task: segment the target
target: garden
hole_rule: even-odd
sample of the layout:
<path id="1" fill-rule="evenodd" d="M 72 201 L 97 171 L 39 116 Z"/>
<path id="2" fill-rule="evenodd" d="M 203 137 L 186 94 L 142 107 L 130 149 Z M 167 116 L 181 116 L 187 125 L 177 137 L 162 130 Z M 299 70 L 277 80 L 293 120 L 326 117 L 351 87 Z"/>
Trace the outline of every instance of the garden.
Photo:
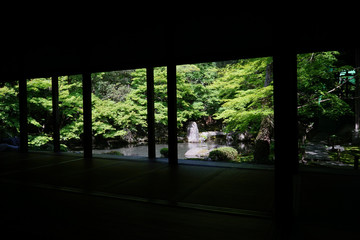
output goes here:
<path id="1" fill-rule="evenodd" d="M 194 159 L 193 155 L 186 156 L 186 152 L 197 147 L 201 153 L 197 159 L 216 161 L 245 162 L 271 164 L 275 161 L 273 132 L 274 124 L 272 57 L 181 65 L 177 65 L 177 123 L 179 144 L 189 147 L 184 150 L 184 158 Z M 320 146 L 318 152 L 327 152 L 326 161 L 335 161 L 352 162 L 353 153 L 359 150 L 353 138 L 355 116 L 359 114 L 355 107 L 358 88 L 357 71 L 347 52 L 318 52 L 298 55 L 298 94 L 299 160 L 302 164 L 310 164 L 322 159 L 311 156 L 312 149 L 317 153 L 316 146 Z M 92 126 L 94 151 L 100 153 L 110 153 L 127 156 L 125 149 L 146 146 L 147 140 L 147 105 L 146 68 L 119 71 L 92 73 Z M 83 136 L 82 79 L 81 75 L 59 76 L 59 116 L 61 151 L 81 152 Z M 28 102 L 29 146 L 31 150 L 52 151 L 52 87 L 50 78 L 37 78 L 27 80 Z M 0 131 L 2 139 L 19 136 L 18 82 L 8 82 L 0 84 Z M 160 146 L 167 144 L 167 75 L 166 67 L 155 67 L 154 71 L 155 111 L 155 123 L 156 143 Z M 334 151 L 328 151 L 329 140 L 334 134 L 338 145 L 342 147 L 341 157 L 336 157 Z M 189 135 L 194 122 L 198 131 L 194 142 Z M 157 152 L 165 156 L 163 147 L 158 147 Z"/>

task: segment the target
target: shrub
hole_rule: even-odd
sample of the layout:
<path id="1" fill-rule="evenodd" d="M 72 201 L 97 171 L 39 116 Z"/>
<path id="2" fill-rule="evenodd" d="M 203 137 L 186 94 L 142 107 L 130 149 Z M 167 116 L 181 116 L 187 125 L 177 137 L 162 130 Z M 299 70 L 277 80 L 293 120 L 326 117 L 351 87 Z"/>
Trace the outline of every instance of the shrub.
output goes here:
<path id="1" fill-rule="evenodd" d="M 209 157 L 211 160 L 218 161 L 235 161 L 238 154 L 237 150 L 231 147 L 222 147 L 211 151 L 209 155 Z"/>
<path id="2" fill-rule="evenodd" d="M 168 156 L 168 148 L 162 148 L 160 151 L 160 152 L 166 159 Z"/>
<path id="3" fill-rule="evenodd" d="M 107 152 L 104 154 L 113 155 L 124 156 L 124 154 L 118 151 L 109 151 L 111 152 Z"/>
<path id="4" fill-rule="evenodd" d="M 68 149 L 67 145 L 63 144 L 60 144 L 60 151 L 63 152 L 67 152 L 68 150 Z"/>

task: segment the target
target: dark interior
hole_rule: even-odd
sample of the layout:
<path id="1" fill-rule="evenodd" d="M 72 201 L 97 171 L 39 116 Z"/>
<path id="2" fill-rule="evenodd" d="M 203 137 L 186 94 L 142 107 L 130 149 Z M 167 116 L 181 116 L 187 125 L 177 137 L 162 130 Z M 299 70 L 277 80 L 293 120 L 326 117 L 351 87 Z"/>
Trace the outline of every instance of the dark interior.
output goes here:
<path id="1" fill-rule="evenodd" d="M 45 27 L 44 18 L 49 20 L 52 15 L 27 19 L 20 23 L 4 27 L 1 46 L 0 82 L 20 80 L 20 84 L 30 78 L 80 74 L 85 77 L 94 72 L 162 66 L 268 56 L 274 57 L 275 164 L 273 169 L 244 169 L 181 163 L 170 153 L 176 143 L 169 141 L 169 164 L 157 161 L 116 161 L 111 159 L 95 158 L 90 155 L 76 156 L 56 153 L 50 154 L 32 153 L 23 147 L 19 153 L 0 152 L 1 220 L 2 235 L 15 239 L 21 237 L 36 237 L 42 239 L 260 239 L 359 239 L 360 235 L 358 229 L 360 209 L 359 172 L 355 170 L 344 171 L 332 170 L 315 171 L 299 168 L 297 159 L 296 64 L 296 53 L 345 49 L 353 53 L 360 46 L 356 35 L 347 38 L 346 32 L 355 32 L 357 21 L 326 15 L 276 17 L 271 14 L 254 14 L 244 11 L 238 14 L 221 17 L 203 17 L 192 15 L 185 19 L 177 19 L 171 14 L 153 17 L 149 13 L 142 23 L 126 17 L 116 18 L 116 31 L 109 25 L 100 21 L 82 19 L 78 24 L 47 21 L 53 27 Z M 20 117 L 21 136 L 26 138 L 26 110 Z M 26 95 L 20 93 L 19 101 L 22 106 L 26 105 Z M 90 125 L 84 126 L 84 132 L 91 132 L 91 114 Z M 170 76 L 167 80 L 173 83 L 175 78 Z M 88 92 L 90 83 L 82 88 Z M 169 138 L 175 138 L 169 132 Z"/>

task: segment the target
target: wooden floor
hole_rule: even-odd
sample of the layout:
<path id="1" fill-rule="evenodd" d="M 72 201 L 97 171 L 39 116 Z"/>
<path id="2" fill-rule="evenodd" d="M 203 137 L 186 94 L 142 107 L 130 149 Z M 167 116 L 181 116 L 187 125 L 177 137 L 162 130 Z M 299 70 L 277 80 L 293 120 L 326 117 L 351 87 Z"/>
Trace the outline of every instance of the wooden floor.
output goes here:
<path id="1" fill-rule="evenodd" d="M 270 170 L 261 170 L 180 164 L 177 168 L 170 167 L 166 163 L 95 158 L 91 160 L 86 160 L 80 156 L 72 156 L 32 153 L 25 154 L 13 153 L 0 153 L 0 185 L 1 189 L 0 208 L 0 224 L 2 233 L 11 234 L 12 238 L 35 236 L 39 239 L 266 239 L 274 239 L 273 207 L 274 203 L 274 172 Z M 302 169 L 294 180 L 294 208 L 296 216 L 294 230 L 294 239 L 360 239 L 358 228 L 360 221 L 360 175 L 358 171 L 340 171 Z"/>
<path id="2" fill-rule="evenodd" d="M 31 236 L 60 239 L 83 236 L 93 237 L 97 236 L 101 239 L 120 237 L 124 239 L 147 239 L 155 237 L 159 239 L 231 239 L 240 235 L 244 239 L 272 239 L 274 226 L 272 219 L 274 198 L 273 171 L 264 170 L 260 171 L 242 169 L 184 165 L 173 168 L 164 163 L 137 161 L 114 160 L 95 158 L 90 161 L 77 156 L 61 156 L 38 154 L 1 153 L 0 168 L 0 181 L 2 193 L 1 208 L 1 224 L 14 235 Z"/>
<path id="3" fill-rule="evenodd" d="M 297 222 L 295 231 L 298 239 L 360 239 L 360 171 L 352 170 L 330 169 L 325 168 L 318 171 L 309 171 L 305 169 L 299 175 L 296 180 L 297 187 L 296 200 L 296 212 L 297 216 L 296 221 Z"/>

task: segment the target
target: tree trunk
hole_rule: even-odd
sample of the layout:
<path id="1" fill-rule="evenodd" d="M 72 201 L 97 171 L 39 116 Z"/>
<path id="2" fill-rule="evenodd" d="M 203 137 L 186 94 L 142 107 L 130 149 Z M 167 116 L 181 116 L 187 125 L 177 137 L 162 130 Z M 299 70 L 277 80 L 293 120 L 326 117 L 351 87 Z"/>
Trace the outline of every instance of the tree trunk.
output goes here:
<path id="1" fill-rule="evenodd" d="M 268 163 L 269 161 L 270 149 L 271 137 L 273 130 L 274 126 L 273 121 L 273 115 L 269 115 L 262 119 L 262 121 L 260 127 L 260 129 L 255 141 L 254 157 L 254 161 L 257 163 Z M 273 80 L 272 71 L 273 73 L 273 61 L 266 66 L 266 74 L 265 76 L 264 87 L 268 87 Z"/>
<path id="2" fill-rule="evenodd" d="M 262 120 L 259 132 L 256 138 L 255 142 L 254 159 L 255 163 L 268 163 L 269 161 L 270 149 L 271 138 L 274 126 L 273 116 L 272 115 L 268 115 Z"/>
<path id="3" fill-rule="evenodd" d="M 264 86 L 265 87 L 269 86 L 270 84 L 273 80 L 272 71 L 273 73 L 273 62 L 272 62 L 268 64 L 266 68 L 266 72 Z"/>

